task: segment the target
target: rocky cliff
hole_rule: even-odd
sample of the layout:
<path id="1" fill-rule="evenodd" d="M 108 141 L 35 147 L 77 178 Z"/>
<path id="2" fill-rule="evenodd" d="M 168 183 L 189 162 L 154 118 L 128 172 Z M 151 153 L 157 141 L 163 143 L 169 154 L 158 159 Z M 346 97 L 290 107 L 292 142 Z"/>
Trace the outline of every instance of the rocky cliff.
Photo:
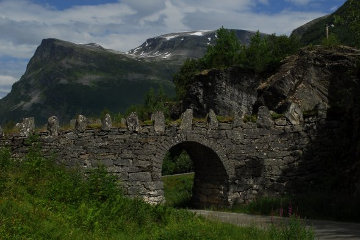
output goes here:
<path id="1" fill-rule="evenodd" d="M 267 106 L 272 112 L 273 119 L 285 116 L 292 124 L 303 124 L 304 119 L 319 118 L 325 119 L 322 125 L 312 130 L 315 136 L 309 145 L 310 149 L 316 149 L 316 154 L 304 153 L 304 165 L 312 166 L 315 160 L 325 167 L 319 172 L 324 172 L 318 181 L 332 187 L 343 188 L 347 190 L 360 192 L 360 137 L 360 50 L 343 46 L 328 48 L 316 46 L 302 49 L 298 54 L 286 58 L 278 70 L 269 77 L 260 76 L 238 68 L 232 68 L 225 70 L 215 70 L 205 71 L 195 76 L 184 102 L 184 108 L 189 106 L 193 108 L 196 116 L 204 116 L 211 108 L 219 115 L 231 115 L 257 114 L 259 106 Z"/>
<path id="2" fill-rule="evenodd" d="M 334 48 L 328 48 L 318 46 L 304 48 L 297 54 L 289 57 L 282 61 L 281 65 L 277 71 L 268 77 L 264 75 L 258 75 L 253 72 L 236 67 L 223 70 L 212 69 L 204 71 L 194 77 L 193 82 L 189 89 L 184 101 L 184 107 L 192 106 L 197 116 L 205 114 L 212 108 L 217 114 L 224 115 L 232 115 L 236 112 L 241 112 L 249 114 L 256 113 L 257 107 L 263 105 L 276 112 L 280 113 L 284 113 L 291 104 L 297 104 L 303 112 L 310 112 L 319 107 L 331 108 L 331 112 L 342 112 L 355 104 L 353 99 L 350 98 L 355 95 L 351 92 L 356 90 L 358 82 L 356 74 L 360 57 L 360 50 L 353 48 L 342 46 Z"/>

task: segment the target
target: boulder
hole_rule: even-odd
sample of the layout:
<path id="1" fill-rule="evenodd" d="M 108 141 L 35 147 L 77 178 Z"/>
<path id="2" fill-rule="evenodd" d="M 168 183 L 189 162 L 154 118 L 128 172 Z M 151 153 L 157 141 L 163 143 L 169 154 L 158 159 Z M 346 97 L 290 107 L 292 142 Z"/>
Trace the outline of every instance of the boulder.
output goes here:
<path id="1" fill-rule="evenodd" d="M 51 137 L 52 136 L 58 136 L 59 128 L 59 122 L 57 117 L 56 116 L 52 116 L 48 118 L 48 120 L 47 129 Z"/>

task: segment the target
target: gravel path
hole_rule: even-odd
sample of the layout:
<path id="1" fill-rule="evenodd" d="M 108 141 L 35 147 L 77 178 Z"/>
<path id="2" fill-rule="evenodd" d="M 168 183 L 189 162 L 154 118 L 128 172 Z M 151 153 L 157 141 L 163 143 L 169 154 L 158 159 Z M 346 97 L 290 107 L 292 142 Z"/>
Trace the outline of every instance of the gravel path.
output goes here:
<path id="1" fill-rule="evenodd" d="M 311 220 L 307 220 L 307 225 L 312 226 L 315 232 L 316 239 L 325 240 L 360 240 L 360 223 L 334 222 L 336 221 Z M 198 210 L 189 210 L 199 215 L 200 215 L 210 219 L 213 219 L 241 226 L 255 225 L 259 227 L 264 227 L 268 226 L 272 222 L 283 221 L 285 218 L 267 216 L 251 215 L 239 213 L 220 212 L 216 211 Z"/>

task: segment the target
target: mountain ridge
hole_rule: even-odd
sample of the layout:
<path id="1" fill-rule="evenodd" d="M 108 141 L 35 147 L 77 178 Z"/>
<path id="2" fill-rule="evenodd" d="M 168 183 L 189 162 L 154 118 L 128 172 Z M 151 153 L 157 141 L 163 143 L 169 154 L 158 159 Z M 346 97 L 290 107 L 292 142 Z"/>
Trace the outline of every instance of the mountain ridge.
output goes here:
<path id="1" fill-rule="evenodd" d="M 158 89 L 161 85 L 167 95 L 174 96 L 174 86 L 172 80 L 173 75 L 178 70 L 187 57 L 196 58 L 205 55 L 208 44 L 213 44 L 214 40 L 209 43 L 209 36 L 195 32 L 175 33 L 167 34 L 148 39 L 142 45 L 126 53 L 104 48 L 96 43 L 82 44 L 77 44 L 53 38 L 44 39 L 38 47 L 30 60 L 22 77 L 13 84 L 11 92 L 0 100 L 0 124 L 12 121 L 21 121 L 22 117 L 35 116 L 38 124 L 44 124 L 51 115 L 58 116 L 63 125 L 78 114 L 83 114 L 89 116 L 98 116 L 104 109 L 113 112 L 124 112 L 129 106 L 142 103 L 144 95 L 151 88 Z M 245 44 L 255 32 L 238 30 Z M 183 44 L 173 44 L 178 41 L 180 35 L 188 35 Z M 147 52 L 146 57 L 136 53 L 135 49 Z M 217 31 L 209 31 L 210 36 L 214 35 Z M 160 56 L 153 56 L 156 51 L 160 52 Z M 148 48 L 150 41 L 152 48 Z"/>

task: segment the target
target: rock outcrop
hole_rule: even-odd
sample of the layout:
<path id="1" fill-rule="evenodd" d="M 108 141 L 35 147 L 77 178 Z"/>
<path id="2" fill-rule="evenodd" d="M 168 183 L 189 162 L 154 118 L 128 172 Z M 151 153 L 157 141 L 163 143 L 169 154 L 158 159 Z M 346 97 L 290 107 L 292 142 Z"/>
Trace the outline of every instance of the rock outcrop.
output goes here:
<path id="1" fill-rule="evenodd" d="M 234 116 L 234 127 L 242 125 L 241 119 L 245 116 L 252 121 L 257 117 L 257 127 L 268 129 L 274 125 L 278 127 L 290 124 L 296 128 L 304 125 L 306 129 L 311 128 L 310 124 L 316 120 L 321 124 L 310 130 L 314 135 L 308 148 L 320 150 L 316 155 L 308 153 L 301 153 L 306 164 L 312 164 L 315 160 L 327 168 L 317 172 L 323 172 L 321 177 L 317 175 L 321 188 L 330 186 L 341 191 L 354 192 L 359 191 L 360 179 L 360 129 L 360 50 L 344 46 L 328 48 L 320 46 L 314 46 L 301 49 L 299 53 L 284 59 L 277 71 L 265 78 L 235 67 L 225 70 L 209 70 L 196 75 L 185 99 L 183 108 L 192 108 L 195 116 L 205 116 L 211 108 L 219 115 Z"/>
<path id="2" fill-rule="evenodd" d="M 233 67 L 226 70 L 218 70 L 216 69 L 205 71 L 195 76 L 191 85 L 183 102 L 184 108 L 190 108 L 194 110 L 194 117 L 205 117 L 211 109 L 218 115 L 234 115 L 235 112 L 250 113 L 253 111 L 253 106 L 257 99 L 257 88 L 260 83 L 260 77 L 250 71 L 243 70 L 237 67 Z"/>

